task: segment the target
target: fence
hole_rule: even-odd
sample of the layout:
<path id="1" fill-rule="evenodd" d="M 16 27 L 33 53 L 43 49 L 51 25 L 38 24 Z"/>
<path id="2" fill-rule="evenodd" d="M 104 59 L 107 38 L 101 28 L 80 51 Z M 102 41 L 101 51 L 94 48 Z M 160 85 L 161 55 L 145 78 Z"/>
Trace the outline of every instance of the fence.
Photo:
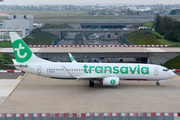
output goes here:
<path id="1" fill-rule="evenodd" d="M 7 70 L 1 70 L 0 68 L 0 73 L 26 73 L 24 71 L 18 70 L 11 70 L 13 69 Z"/>
<path id="2" fill-rule="evenodd" d="M 36 48 L 36 47 L 40 48 L 43 47 L 41 48 L 52 47 L 171 47 L 171 45 L 27 45 L 32 48 Z"/>
<path id="3" fill-rule="evenodd" d="M 180 117 L 180 113 L 33 113 L 24 113 L 20 114 L 0 114 L 0 120 L 174 120 L 174 117 Z"/>

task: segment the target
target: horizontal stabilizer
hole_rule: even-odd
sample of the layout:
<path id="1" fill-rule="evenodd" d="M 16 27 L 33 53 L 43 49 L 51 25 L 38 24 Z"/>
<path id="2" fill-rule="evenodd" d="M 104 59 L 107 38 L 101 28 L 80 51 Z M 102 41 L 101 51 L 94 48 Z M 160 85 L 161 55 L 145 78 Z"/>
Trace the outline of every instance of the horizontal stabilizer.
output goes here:
<path id="1" fill-rule="evenodd" d="M 14 64 L 11 66 L 24 67 L 28 67 L 28 65 L 26 64 L 22 64 L 16 61 L 16 59 L 12 59 L 12 60 Z"/>
<path id="2" fill-rule="evenodd" d="M 24 67 L 28 67 L 28 65 L 24 65 L 20 64 L 16 65 L 18 64 L 14 65 L 16 64 L 2 64 L 7 66 L 11 66 Z"/>
<path id="3" fill-rule="evenodd" d="M 15 65 L 13 66 L 24 67 L 28 67 L 28 65 L 24 65 L 20 64 L 19 65 Z"/>

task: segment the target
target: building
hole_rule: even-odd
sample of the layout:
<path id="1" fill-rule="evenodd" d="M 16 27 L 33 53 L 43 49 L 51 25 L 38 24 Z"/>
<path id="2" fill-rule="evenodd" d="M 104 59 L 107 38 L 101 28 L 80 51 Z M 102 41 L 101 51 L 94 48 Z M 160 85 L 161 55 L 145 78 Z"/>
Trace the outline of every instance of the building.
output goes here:
<path id="1" fill-rule="evenodd" d="M 40 28 L 44 27 L 44 24 L 42 23 L 35 23 L 33 24 L 34 30 L 36 28 Z"/>
<path id="2" fill-rule="evenodd" d="M 33 24 L 34 20 L 33 15 L 9 15 L 7 19 L 2 20 L 2 24 L 0 24 L 0 41 L 6 40 L 10 40 L 9 37 L 9 32 L 16 32 L 23 38 L 30 34 L 33 29 L 34 29 Z"/>
<path id="3" fill-rule="evenodd" d="M 177 9 L 179 9 L 180 8 L 180 4 L 174 4 L 174 8 Z"/>
<path id="4" fill-rule="evenodd" d="M 0 29 L 0 41 L 10 41 L 9 31 L 10 32 L 17 32 L 17 33 L 20 37 L 24 38 L 26 36 L 25 32 L 26 33 L 24 28 L 20 28 L 22 29 Z"/>

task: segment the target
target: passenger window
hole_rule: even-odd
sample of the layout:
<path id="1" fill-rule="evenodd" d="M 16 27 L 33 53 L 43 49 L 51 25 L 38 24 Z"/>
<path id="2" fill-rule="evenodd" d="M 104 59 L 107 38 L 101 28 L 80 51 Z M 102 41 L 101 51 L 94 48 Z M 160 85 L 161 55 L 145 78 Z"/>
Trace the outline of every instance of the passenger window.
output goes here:
<path id="1" fill-rule="evenodd" d="M 141 70 L 141 72 L 148 72 L 146 71 L 148 70 L 145 69 Z"/>

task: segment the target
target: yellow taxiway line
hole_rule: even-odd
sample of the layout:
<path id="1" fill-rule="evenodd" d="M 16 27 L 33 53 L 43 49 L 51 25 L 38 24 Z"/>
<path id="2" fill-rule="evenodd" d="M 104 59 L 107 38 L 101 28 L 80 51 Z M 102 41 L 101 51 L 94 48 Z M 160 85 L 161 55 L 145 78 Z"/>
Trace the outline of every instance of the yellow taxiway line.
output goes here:
<path id="1" fill-rule="evenodd" d="M 180 76 L 176 76 L 179 78 L 180 78 Z"/>
<path id="2" fill-rule="evenodd" d="M 18 80 L 22 78 L 22 76 L 20 76 L 16 79 Z"/>

